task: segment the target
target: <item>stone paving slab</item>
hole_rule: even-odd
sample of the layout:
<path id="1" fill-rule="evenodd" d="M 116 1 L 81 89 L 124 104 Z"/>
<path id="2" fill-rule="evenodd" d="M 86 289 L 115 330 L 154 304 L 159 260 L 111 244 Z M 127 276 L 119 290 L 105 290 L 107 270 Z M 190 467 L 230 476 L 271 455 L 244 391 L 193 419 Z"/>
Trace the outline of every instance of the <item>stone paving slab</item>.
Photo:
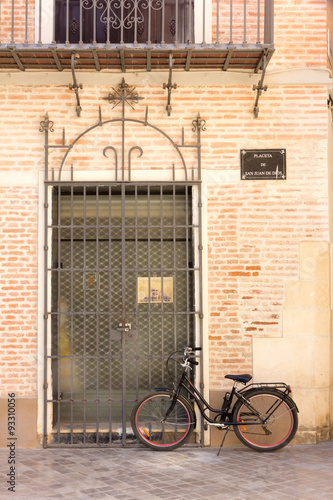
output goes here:
<path id="1" fill-rule="evenodd" d="M 333 500 L 333 441 L 316 445 L 301 445 L 289 446 L 274 453 L 259 453 L 243 447 L 223 449 L 221 455 L 217 456 L 218 448 L 194 448 L 186 447 L 170 452 L 155 452 L 145 448 L 93 449 L 60 449 L 16 450 L 15 477 L 15 492 L 8 491 L 7 476 L 9 472 L 8 450 L 0 449 L 0 499 L 10 497 L 16 500 L 60 499 L 161 500 L 199 500 L 203 499 L 216 500 L 286 500 L 291 499 L 312 500 L 316 499 Z"/>

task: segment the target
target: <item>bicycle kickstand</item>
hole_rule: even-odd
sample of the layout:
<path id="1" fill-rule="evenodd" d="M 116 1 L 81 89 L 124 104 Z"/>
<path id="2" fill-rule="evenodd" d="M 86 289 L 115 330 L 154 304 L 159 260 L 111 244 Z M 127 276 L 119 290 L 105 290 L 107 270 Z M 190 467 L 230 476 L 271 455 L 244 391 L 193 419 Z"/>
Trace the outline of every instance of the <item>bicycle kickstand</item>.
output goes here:
<path id="1" fill-rule="evenodd" d="M 225 440 L 227 435 L 230 430 L 230 426 L 228 426 L 223 438 L 218 452 L 217 455 L 218 456 L 219 456 Z"/>

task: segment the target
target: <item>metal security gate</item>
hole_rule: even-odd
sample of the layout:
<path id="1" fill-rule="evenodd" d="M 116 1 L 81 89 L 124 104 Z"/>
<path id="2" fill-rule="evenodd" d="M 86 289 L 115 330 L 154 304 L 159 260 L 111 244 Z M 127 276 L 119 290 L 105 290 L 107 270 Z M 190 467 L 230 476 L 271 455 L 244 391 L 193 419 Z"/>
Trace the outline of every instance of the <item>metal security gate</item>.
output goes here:
<path id="1" fill-rule="evenodd" d="M 52 246 L 52 348 L 51 352 L 53 381 L 53 423 L 52 444 L 97 443 L 106 444 L 131 441 L 130 412 L 135 401 L 149 390 L 170 385 L 165 369 L 165 360 L 170 353 L 187 345 L 193 345 L 195 307 L 193 289 L 193 234 L 191 186 L 140 185 L 76 186 L 65 187 L 60 185 L 53 188 Z"/>
<path id="2" fill-rule="evenodd" d="M 44 446 L 61 446 L 65 445 L 98 446 L 126 445 L 135 442 L 130 423 L 130 414 L 135 401 L 151 389 L 172 385 L 165 368 L 165 361 L 171 352 L 201 341 L 202 332 L 201 255 L 201 186 L 199 178 L 191 180 L 176 181 L 174 172 L 171 182 L 135 182 L 131 180 L 130 164 L 126 172 L 122 160 L 121 181 L 117 179 L 119 173 L 116 168 L 113 182 L 76 182 L 71 168 L 70 181 L 61 178 L 64 161 L 60 166 L 57 181 L 53 171 L 49 180 L 48 163 L 48 133 L 52 128 L 47 116 L 42 126 L 46 140 L 45 225 L 45 292 Z M 122 145 L 125 150 L 123 109 L 122 131 L 123 135 Z M 194 147 L 199 152 L 199 141 Z"/>

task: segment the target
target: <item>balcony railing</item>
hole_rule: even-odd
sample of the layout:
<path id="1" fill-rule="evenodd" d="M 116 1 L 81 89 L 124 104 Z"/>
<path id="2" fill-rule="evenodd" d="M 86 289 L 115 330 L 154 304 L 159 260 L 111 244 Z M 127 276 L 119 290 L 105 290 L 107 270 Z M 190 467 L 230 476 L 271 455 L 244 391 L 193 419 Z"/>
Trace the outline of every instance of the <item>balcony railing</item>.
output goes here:
<path id="1" fill-rule="evenodd" d="M 75 44 L 105 44 L 109 46 L 113 44 L 132 44 L 136 46 L 140 44 L 159 44 L 163 46 L 167 44 L 190 43 L 194 38 L 194 29 L 193 25 L 194 5 L 193 0 L 128 0 L 82 1 L 55 0 L 54 29 L 54 39 L 56 43 Z"/>
<path id="2" fill-rule="evenodd" d="M 198 68 L 247 68 L 257 70 L 264 52 L 267 60 L 274 50 L 273 39 L 274 0 L 34 0 L 0 0 L 0 68 L 12 68 L 70 69 L 70 55 L 74 51 L 82 55 L 78 68 L 90 69 L 91 63 L 97 69 L 115 69 L 115 59 L 121 60 L 121 69 L 133 69 L 140 69 L 144 60 L 145 69 L 167 69 L 169 52 L 178 54 L 185 69 Z"/>

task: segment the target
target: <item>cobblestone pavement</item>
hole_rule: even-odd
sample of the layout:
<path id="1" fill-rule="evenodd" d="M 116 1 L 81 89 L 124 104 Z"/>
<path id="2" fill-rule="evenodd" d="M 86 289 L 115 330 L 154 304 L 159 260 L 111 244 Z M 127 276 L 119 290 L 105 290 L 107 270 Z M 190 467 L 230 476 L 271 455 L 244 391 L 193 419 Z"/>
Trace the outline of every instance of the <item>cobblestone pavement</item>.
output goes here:
<path id="1" fill-rule="evenodd" d="M 7 484 L 9 469 L 7 450 L 0 450 L 0 499 L 10 497 L 16 500 L 45 498 L 54 499 L 75 499 L 168 500 L 229 499 L 236 500 L 333 499 L 333 441 L 317 445 L 301 445 L 289 446 L 279 451 L 271 453 L 258 453 L 242 447 L 232 448 L 224 448 L 218 458 L 216 448 L 183 448 L 170 452 L 156 452 L 141 448 L 115 449 L 62 449 L 16 450 L 15 493 L 8 491 Z"/>

